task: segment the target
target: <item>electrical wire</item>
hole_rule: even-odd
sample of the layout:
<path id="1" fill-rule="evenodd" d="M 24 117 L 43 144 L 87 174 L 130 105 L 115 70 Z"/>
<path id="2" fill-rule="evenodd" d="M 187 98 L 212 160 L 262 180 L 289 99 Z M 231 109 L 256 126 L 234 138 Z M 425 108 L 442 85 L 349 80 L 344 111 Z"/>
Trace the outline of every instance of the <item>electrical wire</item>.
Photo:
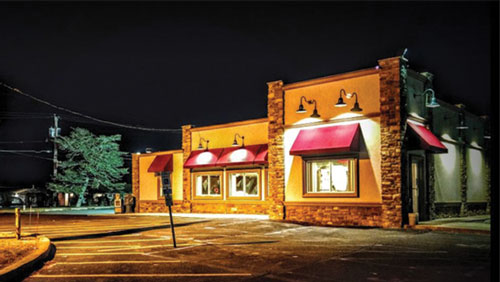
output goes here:
<path id="1" fill-rule="evenodd" d="M 48 158 L 37 156 L 21 153 L 12 151 L 8 151 L 0 150 L 0 153 L 8 153 L 21 156 L 34 158 L 39 159 L 47 160 L 52 162 L 53 160 L 54 159 Z"/>
<path id="2" fill-rule="evenodd" d="M 46 101 L 26 93 L 18 89 L 4 83 L 0 81 L 0 85 L 12 91 L 29 98 L 38 102 L 59 110 L 63 111 L 88 119 L 98 122 L 118 127 L 147 131 L 166 132 L 179 133 L 183 130 L 179 129 L 171 129 L 153 128 L 149 128 L 140 126 L 136 126 L 118 123 L 97 118 L 84 114 L 58 106 Z"/>
<path id="3" fill-rule="evenodd" d="M 28 140 L 26 141 L 0 141 L 0 144 L 20 144 L 37 143 L 48 143 L 48 140 Z"/>
<path id="4" fill-rule="evenodd" d="M 0 152 L 11 152 L 28 153 L 52 153 L 52 151 L 50 150 L 2 150 L 4 149 L 0 150 Z"/>

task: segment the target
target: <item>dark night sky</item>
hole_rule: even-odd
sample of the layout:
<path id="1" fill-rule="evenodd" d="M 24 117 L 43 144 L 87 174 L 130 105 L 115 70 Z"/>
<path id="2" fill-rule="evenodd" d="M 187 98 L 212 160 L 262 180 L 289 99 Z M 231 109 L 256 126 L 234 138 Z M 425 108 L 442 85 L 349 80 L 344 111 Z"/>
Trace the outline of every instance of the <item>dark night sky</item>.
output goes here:
<path id="1" fill-rule="evenodd" d="M 497 66 L 492 60 L 492 54 L 497 54 L 498 28 L 498 4 L 494 2 L 478 3 L 452 2 L 434 3 L 374 2 L 344 3 L 224 3 L 193 3 L 185 4 L 163 3 L 35 3 L 24 4 L 0 3 L 0 80 L 33 95 L 58 105 L 99 118 L 129 124 L 163 128 L 179 128 L 183 124 L 205 125 L 265 117 L 267 109 L 267 82 L 280 79 L 291 82 L 376 66 L 378 59 L 399 55 L 406 46 L 411 69 L 427 71 L 435 74 L 434 86 L 438 98 L 453 103 L 465 103 L 468 110 L 476 114 L 490 114 L 492 68 Z M 99 134 L 123 133 L 122 150 L 130 152 L 141 151 L 148 147 L 160 150 L 180 148 L 180 134 L 145 132 L 71 121 L 68 114 L 62 115 L 63 135 L 68 133 L 70 126 L 84 126 Z M 51 171 L 51 161 L 0 153 L 0 186 L 43 185 Z M 0 122 L 0 145 L 0 149 L 51 149 L 51 143 L 13 144 L 1 143 L 5 141 L 44 140 L 52 119 L 9 119 Z M 9 112 L 38 113 L 54 113 L 53 109 L 2 89 L 0 93 L 0 120 Z M 36 154 L 36 156 L 50 158 L 52 154 Z"/>

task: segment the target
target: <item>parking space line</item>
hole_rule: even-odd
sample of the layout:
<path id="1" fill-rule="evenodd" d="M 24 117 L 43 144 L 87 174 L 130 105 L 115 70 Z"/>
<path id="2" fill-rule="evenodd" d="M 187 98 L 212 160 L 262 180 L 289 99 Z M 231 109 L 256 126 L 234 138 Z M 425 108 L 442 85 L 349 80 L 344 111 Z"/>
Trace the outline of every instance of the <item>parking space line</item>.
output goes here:
<path id="1" fill-rule="evenodd" d="M 173 245 L 169 244 L 164 244 L 166 245 L 158 245 L 140 246 L 134 246 L 119 248 L 119 249 L 102 247 L 102 250 L 98 250 L 98 252 L 104 251 L 102 252 L 110 251 L 108 252 L 121 251 L 127 250 L 144 249 L 157 248 L 166 247 L 170 247 Z M 177 244 L 177 246 L 195 246 L 192 244 Z"/>
<path id="2" fill-rule="evenodd" d="M 93 253 L 89 252 L 87 253 L 56 253 L 56 256 L 87 256 L 106 255 L 145 255 L 145 253 L 143 252 L 129 252 L 111 253 Z"/>
<path id="3" fill-rule="evenodd" d="M 52 266 L 59 265 L 78 265 L 99 264 L 141 264 L 162 263 L 178 263 L 183 262 L 180 260 L 152 260 L 148 261 L 92 261 L 72 262 L 56 262 L 52 264 Z"/>
<path id="4" fill-rule="evenodd" d="M 80 240 L 82 239 L 74 240 L 70 240 L 66 241 L 56 242 L 55 241 L 56 245 L 63 244 L 84 244 L 103 243 L 114 243 L 133 242 L 138 242 L 157 241 L 166 241 L 171 240 L 170 238 L 162 239 L 163 238 L 159 238 L 157 239 L 140 239 L 120 240 L 102 240 L 84 241 Z"/>
<path id="5" fill-rule="evenodd" d="M 37 274 L 30 277 L 34 278 L 101 278 L 132 277 L 225 277 L 244 276 L 248 277 L 253 275 L 250 273 L 171 273 L 167 274 L 62 274 L 58 275 L 50 274 Z"/>

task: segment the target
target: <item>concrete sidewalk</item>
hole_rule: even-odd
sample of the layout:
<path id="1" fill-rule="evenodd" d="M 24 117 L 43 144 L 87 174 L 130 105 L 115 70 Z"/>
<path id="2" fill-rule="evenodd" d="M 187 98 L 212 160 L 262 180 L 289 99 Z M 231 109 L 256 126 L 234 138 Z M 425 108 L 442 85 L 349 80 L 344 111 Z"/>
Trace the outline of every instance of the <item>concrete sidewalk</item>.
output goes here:
<path id="1" fill-rule="evenodd" d="M 31 208 L 27 207 L 24 209 L 20 209 L 22 213 L 26 213 L 30 212 L 35 213 L 37 212 L 42 213 L 63 212 L 70 211 L 81 211 L 102 210 L 112 210 L 115 208 L 112 206 L 84 206 L 82 207 L 47 207 Z M 10 208 L 6 209 L 0 209 L 0 213 L 14 213 L 15 209 L 13 208 Z"/>
<path id="2" fill-rule="evenodd" d="M 444 218 L 427 221 L 423 221 L 419 222 L 416 226 L 407 226 L 407 228 L 419 230 L 425 230 L 442 231 L 462 233 L 489 234 L 491 229 L 491 219 L 490 215 L 477 215 L 479 216 L 460 217 L 448 218 Z"/>

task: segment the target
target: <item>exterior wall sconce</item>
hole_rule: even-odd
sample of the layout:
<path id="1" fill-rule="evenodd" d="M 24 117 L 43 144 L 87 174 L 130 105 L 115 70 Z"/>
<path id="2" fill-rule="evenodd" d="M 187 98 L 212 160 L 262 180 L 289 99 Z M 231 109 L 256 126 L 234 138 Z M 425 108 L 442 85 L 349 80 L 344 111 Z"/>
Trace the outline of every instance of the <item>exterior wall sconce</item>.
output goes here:
<path id="1" fill-rule="evenodd" d="M 342 94 L 348 99 L 351 99 L 354 95 L 355 97 L 355 102 L 353 108 L 351 108 L 351 111 L 355 112 L 359 112 L 362 111 L 362 107 L 361 109 L 358 102 L 358 96 L 356 92 L 350 93 L 345 93 L 347 92 L 343 89 L 340 90 L 340 95 L 338 101 L 335 105 L 335 107 L 345 107 L 347 104 L 343 101 Z"/>
<path id="2" fill-rule="evenodd" d="M 302 102 L 303 101 L 310 105 L 314 103 L 314 109 L 312 115 L 309 117 L 318 118 L 321 116 L 318 114 L 317 107 L 317 103 L 315 99 L 309 100 L 304 96 L 302 96 L 300 100 L 300 104 L 298 110 L 297 109 L 296 113 L 305 113 L 306 111 Z"/>
<path id="3" fill-rule="evenodd" d="M 465 112 L 464 114 L 465 105 L 463 104 L 456 104 L 455 106 L 460 109 L 459 115 L 459 125 L 455 129 L 464 130 L 469 128 L 466 123 L 465 118 Z"/>
<path id="4" fill-rule="evenodd" d="M 245 137 L 238 134 L 240 133 L 236 133 L 234 137 L 234 140 L 232 146 L 235 147 L 239 146 L 238 142 L 237 141 L 238 136 L 242 141 L 242 143 L 241 147 L 244 147 L 244 139 Z"/>
<path id="5" fill-rule="evenodd" d="M 435 97 L 435 93 L 433 89 L 429 88 L 430 89 L 426 89 L 422 94 L 418 94 L 414 93 L 414 98 L 416 98 L 418 96 L 424 96 L 426 104 L 424 105 L 428 108 L 433 108 L 440 107 L 440 106 L 437 102 L 436 98 Z M 430 102 L 429 99 L 429 94 L 430 96 Z"/>
<path id="6" fill-rule="evenodd" d="M 198 150 L 202 150 L 203 149 L 202 142 L 206 142 L 206 146 L 205 151 L 208 151 L 208 146 L 209 140 L 204 139 L 206 138 L 200 137 L 200 141 L 199 143 Z"/>

